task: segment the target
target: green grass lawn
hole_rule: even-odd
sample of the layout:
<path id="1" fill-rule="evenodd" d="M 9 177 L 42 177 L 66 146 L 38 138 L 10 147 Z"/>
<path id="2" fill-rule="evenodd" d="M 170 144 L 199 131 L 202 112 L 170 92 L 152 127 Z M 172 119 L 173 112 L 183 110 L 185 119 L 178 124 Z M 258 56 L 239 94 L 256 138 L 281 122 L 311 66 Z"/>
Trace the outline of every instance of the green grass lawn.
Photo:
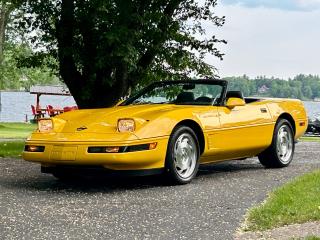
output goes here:
<path id="1" fill-rule="evenodd" d="M 320 237 L 312 236 L 305 238 L 305 240 L 320 240 Z"/>
<path id="2" fill-rule="evenodd" d="M 36 124 L 20 123 L 0 123 L 0 140 L 1 138 L 12 139 L 23 139 L 29 136 L 33 130 L 35 130 L 37 126 Z"/>
<path id="3" fill-rule="evenodd" d="M 22 152 L 24 148 L 24 141 L 10 141 L 6 142 L 6 141 L 4 142 L 0 142 L 0 157 L 14 157 L 16 158 L 21 157 Z"/>
<path id="4" fill-rule="evenodd" d="M 305 238 L 293 238 L 290 240 L 320 240 L 320 237 L 313 236 L 309 236 Z"/>
<path id="5" fill-rule="evenodd" d="M 304 136 L 298 139 L 301 141 L 312 142 L 320 142 L 320 136 L 314 137 L 308 136 Z"/>
<path id="6" fill-rule="evenodd" d="M 316 221 L 320 220 L 320 170 L 302 176 L 272 192 L 269 196 L 265 203 L 250 210 L 247 217 L 244 230 L 249 231 L 264 230 L 289 224 L 298 223 L 302 223 L 310 221 Z"/>

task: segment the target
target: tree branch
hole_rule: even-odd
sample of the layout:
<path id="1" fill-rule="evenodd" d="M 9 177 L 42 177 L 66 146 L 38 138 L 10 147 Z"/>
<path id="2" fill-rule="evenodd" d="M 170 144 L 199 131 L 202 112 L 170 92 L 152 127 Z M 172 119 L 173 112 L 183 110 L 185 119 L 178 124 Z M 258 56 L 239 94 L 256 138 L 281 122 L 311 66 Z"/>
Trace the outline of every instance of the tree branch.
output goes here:
<path id="1" fill-rule="evenodd" d="M 184 2 L 181 0 L 171 0 L 166 7 L 163 12 L 164 17 L 163 17 L 158 26 L 159 30 L 163 33 L 163 37 L 161 38 L 154 39 L 154 40 L 147 50 L 146 50 L 144 54 L 139 60 L 137 66 L 139 72 L 139 69 L 144 69 L 148 67 L 152 62 L 157 53 L 157 48 L 158 48 L 163 44 L 164 44 L 167 39 L 165 36 L 168 31 L 168 29 L 167 20 L 171 18 L 174 13 L 175 9 L 178 7 L 181 2 Z"/>

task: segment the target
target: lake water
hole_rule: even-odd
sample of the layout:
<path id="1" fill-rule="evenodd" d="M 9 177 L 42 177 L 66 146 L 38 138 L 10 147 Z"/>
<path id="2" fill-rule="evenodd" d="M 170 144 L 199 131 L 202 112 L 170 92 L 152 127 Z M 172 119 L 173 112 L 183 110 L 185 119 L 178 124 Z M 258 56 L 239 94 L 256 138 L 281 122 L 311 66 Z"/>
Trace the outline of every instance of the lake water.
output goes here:
<path id="1" fill-rule="evenodd" d="M 1 106 L 0 117 L 0 122 L 23 122 L 27 119 L 31 119 L 33 118 L 31 109 L 31 105 L 35 105 L 36 101 L 36 95 L 25 92 L 0 92 L 0 102 Z M 40 103 L 43 108 L 47 105 L 51 105 L 56 108 L 62 108 L 66 106 L 72 106 L 76 105 L 76 104 L 72 96 L 58 96 L 42 95 L 40 98 Z M 320 115 L 320 102 L 310 102 L 306 101 L 304 103 L 307 110 L 309 116 L 311 117 Z"/>
<path id="2" fill-rule="evenodd" d="M 26 115 L 29 120 L 33 118 L 31 107 L 31 105 L 36 105 L 36 95 L 28 92 L 0 92 L 1 96 L 0 97 L 1 108 L 0 115 L 0 122 L 24 122 L 26 119 Z M 66 106 L 72 106 L 76 105 L 76 104 L 72 96 L 63 96 L 42 95 L 40 98 L 40 103 L 42 108 L 46 108 L 47 105 L 51 105 L 55 108 L 62 108 Z"/>

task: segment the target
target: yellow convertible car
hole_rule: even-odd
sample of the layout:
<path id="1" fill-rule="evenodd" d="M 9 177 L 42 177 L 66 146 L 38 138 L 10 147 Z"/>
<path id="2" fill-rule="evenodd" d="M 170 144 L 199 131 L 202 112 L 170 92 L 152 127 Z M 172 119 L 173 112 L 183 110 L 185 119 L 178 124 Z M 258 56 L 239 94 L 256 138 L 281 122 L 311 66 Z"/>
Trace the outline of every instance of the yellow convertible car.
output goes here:
<path id="1" fill-rule="evenodd" d="M 246 158 L 257 156 L 264 167 L 284 167 L 289 165 L 293 158 L 295 146 L 295 140 L 305 133 L 307 126 L 307 117 L 302 101 L 290 99 L 278 99 L 244 98 L 240 91 L 227 91 L 227 81 L 219 80 L 185 80 L 183 81 L 168 81 L 158 82 L 150 85 L 138 93 L 112 108 L 79 110 L 65 113 L 50 119 L 43 119 L 38 122 L 38 129 L 27 139 L 23 155 L 24 160 L 40 163 L 42 172 L 52 174 L 61 179 L 66 178 L 79 170 L 101 171 L 113 173 L 140 174 L 154 174 L 161 173 L 178 185 L 190 182 L 196 175 L 200 164 L 206 164 L 221 161 Z"/>

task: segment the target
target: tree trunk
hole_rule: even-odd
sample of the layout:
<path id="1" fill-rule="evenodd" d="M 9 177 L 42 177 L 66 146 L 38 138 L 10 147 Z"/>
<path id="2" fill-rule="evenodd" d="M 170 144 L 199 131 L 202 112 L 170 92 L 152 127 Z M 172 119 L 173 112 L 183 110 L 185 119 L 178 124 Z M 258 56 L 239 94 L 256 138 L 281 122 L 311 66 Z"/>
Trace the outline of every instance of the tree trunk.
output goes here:
<path id="1" fill-rule="evenodd" d="M 9 11 L 6 7 L 4 3 L 3 2 L 0 6 L 0 66 L 1 66 L 3 59 L 3 55 L 5 39 L 5 34 L 6 30 L 7 22 L 9 15 Z"/>
<path id="2" fill-rule="evenodd" d="M 116 68 L 115 78 L 114 82 L 112 86 L 109 85 L 105 75 L 85 73 L 82 75 L 86 75 L 82 82 L 83 85 L 76 91 L 72 93 L 77 103 L 80 108 L 102 108 L 111 107 L 115 105 L 121 98 L 127 95 L 129 87 L 128 80 L 128 71 L 126 63 L 119 63 Z M 69 88 L 74 89 L 78 83 L 76 81 L 70 81 L 68 84 Z M 95 77 L 91 76 L 94 75 Z"/>
<path id="3" fill-rule="evenodd" d="M 119 93 L 123 92 L 127 92 L 125 85 L 118 85 L 121 87 L 117 88 L 115 86 L 111 87 L 100 87 L 96 84 L 93 86 L 84 86 L 81 92 L 75 92 L 73 95 L 80 109 L 95 108 L 105 108 L 114 106 L 123 95 Z M 90 94 L 89 98 L 83 97 L 88 94 Z"/>
<path id="4" fill-rule="evenodd" d="M 90 43 L 90 29 L 85 29 L 84 34 L 84 39 L 88 39 L 85 44 L 84 49 L 87 53 L 88 60 L 80 70 L 77 68 L 73 53 L 74 29 L 75 24 L 74 13 L 75 7 L 74 0 L 63 0 L 61 7 L 61 19 L 56 23 L 58 46 L 58 53 L 60 69 L 60 73 L 65 83 L 68 87 L 76 102 L 79 108 L 97 108 L 110 107 L 116 104 L 119 99 L 127 94 L 129 88 L 128 79 L 128 71 L 126 63 L 119 61 L 115 69 L 103 68 L 100 72 L 92 66 L 94 64 L 95 54 L 92 43 Z"/>
<path id="5" fill-rule="evenodd" d="M 1 73 L 2 64 L 4 59 L 4 49 L 6 34 L 6 29 L 9 17 L 12 10 L 5 5 L 6 4 L 2 2 L 0 6 L 0 88 L 1 90 L 4 86 L 3 77 Z"/>

